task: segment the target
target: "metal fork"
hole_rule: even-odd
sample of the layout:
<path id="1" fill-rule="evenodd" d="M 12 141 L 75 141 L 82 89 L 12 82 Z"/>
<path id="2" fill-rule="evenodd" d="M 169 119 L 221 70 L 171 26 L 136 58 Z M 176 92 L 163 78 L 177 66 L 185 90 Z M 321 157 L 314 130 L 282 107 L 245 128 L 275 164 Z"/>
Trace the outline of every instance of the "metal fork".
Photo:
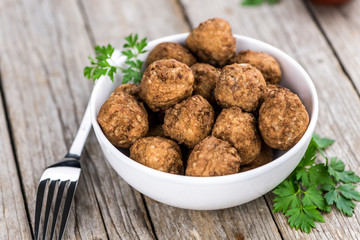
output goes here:
<path id="1" fill-rule="evenodd" d="M 88 104 L 80 126 L 69 151 L 63 159 L 62 161 L 47 167 L 41 177 L 37 193 L 35 215 L 35 227 L 34 231 L 36 240 L 40 238 L 40 225 L 42 213 L 43 203 L 45 192 L 47 192 L 47 198 L 45 208 L 45 212 L 43 224 L 43 239 L 47 238 L 46 237 L 51 206 L 53 205 L 53 201 L 54 193 L 57 192 L 52 219 L 51 230 L 49 239 L 53 238 L 61 204 L 64 197 L 65 201 L 63 204 L 63 209 L 58 238 L 60 240 L 63 236 L 71 205 L 77 185 L 81 170 L 81 166 L 79 160 L 91 127 L 91 123 L 89 107 L 90 105 Z"/>

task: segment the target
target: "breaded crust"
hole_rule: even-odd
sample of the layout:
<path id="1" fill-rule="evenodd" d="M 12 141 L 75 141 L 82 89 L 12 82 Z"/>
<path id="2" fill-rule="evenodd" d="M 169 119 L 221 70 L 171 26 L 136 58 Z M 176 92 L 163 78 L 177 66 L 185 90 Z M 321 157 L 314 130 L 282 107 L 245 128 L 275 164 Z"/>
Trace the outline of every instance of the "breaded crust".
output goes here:
<path id="1" fill-rule="evenodd" d="M 232 107 L 227 109 L 223 109 L 216 121 L 212 131 L 212 135 L 218 138 L 229 142 L 232 146 L 236 148 L 242 160 L 242 164 L 247 164 L 251 162 L 260 154 L 261 146 L 261 138 L 257 130 L 257 123 L 255 118 L 252 114 L 244 112 L 238 107 Z"/>
<path id="2" fill-rule="evenodd" d="M 261 105 L 259 113 L 259 126 L 260 132 L 266 144 L 273 148 L 286 151 L 292 147 L 298 142 L 305 132 L 309 123 L 309 117 L 307 112 L 299 97 L 288 89 L 283 87 L 269 91 L 263 104 Z"/>
<path id="3" fill-rule="evenodd" d="M 235 39 L 232 34 L 231 26 L 226 20 L 218 18 L 213 18 L 201 23 L 197 28 L 193 29 L 189 35 L 186 40 L 186 45 L 201 61 L 217 66 L 221 66 L 225 65 L 230 58 L 234 56 L 236 48 L 236 44 Z"/>
<path id="4" fill-rule="evenodd" d="M 145 137 L 138 140 L 131 146 L 130 151 L 130 158 L 144 165 L 157 170 L 170 173 L 177 174 L 181 174 L 183 164 L 180 149 L 178 145 L 174 141 L 160 137 Z"/>
<path id="5" fill-rule="evenodd" d="M 175 140 L 180 144 L 184 143 L 186 145 L 191 148 L 193 147 L 207 136 L 208 136 L 210 132 L 214 122 L 214 111 L 212 107 L 205 98 L 199 95 L 194 95 L 180 103 L 167 110 L 166 109 L 163 128 L 165 135 L 166 135 Z"/>
<path id="6" fill-rule="evenodd" d="M 172 59 L 167 59 L 165 60 L 158 60 L 151 64 L 146 70 L 144 74 L 140 85 L 141 89 L 141 99 L 154 111 L 164 110 L 170 107 L 176 103 L 192 95 L 194 79 L 191 69 L 185 64 Z"/>
<path id="7" fill-rule="evenodd" d="M 148 122 L 148 116 L 143 104 L 138 102 L 134 97 L 124 92 L 120 91 L 111 95 L 102 106 L 97 117 L 98 122 L 104 133 L 111 143 L 117 147 L 128 148 L 138 139 L 144 136 L 147 132 L 149 127 Z"/>
<path id="8" fill-rule="evenodd" d="M 112 94 L 116 94 L 118 92 L 124 92 L 133 96 L 138 100 L 140 99 L 139 95 L 141 90 L 140 86 L 137 84 L 129 83 L 125 83 L 127 84 L 122 84 L 116 88 Z"/>
<path id="9" fill-rule="evenodd" d="M 189 66 L 193 65 L 196 61 L 196 58 L 191 54 L 189 50 L 178 43 L 172 42 L 163 42 L 154 47 L 152 51 L 149 54 L 146 60 L 146 66 L 148 66 L 152 63 L 158 60 L 165 59 L 174 59 L 183 63 L 184 63 Z"/>
<path id="10" fill-rule="evenodd" d="M 212 136 L 209 136 L 202 141 L 197 145 L 195 147 L 191 153 L 188 161 L 185 175 L 192 176 L 206 177 L 209 176 L 219 176 L 233 174 L 238 173 L 240 168 L 241 159 L 239 155 L 237 154 L 237 150 L 231 146 L 228 142 L 216 138 Z"/>
<path id="11" fill-rule="evenodd" d="M 244 165 L 241 166 L 240 172 L 244 172 L 261 166 L 266 164 L 272 161 L 273 159 L 273 150 L 263 142 L 261 146 L 261 151 L 260 153 L 251 163 Z"/>
<path id="12" fill-rule="evenodd" d="M 245 51 L 241 51 L 233 57 L 230 61 L 232 63 L 246 63 L 250 64 L 258 69 L 262 74 L 267 84 L 280 84 L 281 76 L 282 75 L 281 71 L 280 66 L 276 60 L 275 59 L 275 58 L 268 54 L 263 52 L 258 52 L 250 50 L 243 50 Z"/>
<path id="13" fill-rule="evenodd" d="M 221 70 L 210 65 L 205 63 L 197 63 L 191 66 L 195 80 L 194 89 L 193 94 L 196 95 L 196 94 L 200 95 L 210 102 L 210 103 L 214 103 L 215 99 L 213 93 L 216 83 L 216 82 L 220 75 L 221 71 Z"/>
<path id="14" fill-rule="evenodd" d="M 227 108 L 233 106 L 237 106 L 244 110 L 248 112 L 255 111 L 263 99 L 266 91 L 266 83 L 262 75 L 259 70 L 252 66 L 248 64 L 232 64 L 224 67 L 218 80 L 214 91 L 215 97 L 217 101 L 223 108 Z"/>

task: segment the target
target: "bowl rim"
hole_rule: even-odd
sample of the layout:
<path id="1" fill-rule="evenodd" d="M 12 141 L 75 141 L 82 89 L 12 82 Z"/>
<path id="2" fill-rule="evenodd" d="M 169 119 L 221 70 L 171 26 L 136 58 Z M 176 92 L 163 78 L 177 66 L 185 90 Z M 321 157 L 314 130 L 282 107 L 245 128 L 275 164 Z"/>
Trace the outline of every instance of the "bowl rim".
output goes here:
<path id="1" fill-rule="evenodd" d="M 109 81 L 109 78 L 103 76 L 99 78 L 93 89 L 90 100 L 90 112 L 92 125 L 98 141 L 103 143 L 108 150 L 120 161 L 132 168 L 162 180 L 170 181 L 185 184 L 199 185 L 232 183 L 249 180 L 255 178 L 272 169 L 276 168 L 294 156 L 298 152 L 308 139 L 311 139 L 313 133 L 317 122 L 319 107 L 318 96 L 314 85 L 309 75 L 300 64 L 287 54 L 281 50 L 265 42 L 249 37 L 237 34 L 233 34 L 234 37 L 241 40 L 251 41 L 271 49 L 275 52 L 283 57 L 287 61 L 292 63 L 304 77 L 304 79 L 309 87 L 312 105 L 311 118 L 307 130 L 296 145 L 279 157 L 268 163 L 259 167 L 243 172 L 222 176 L 201 177 L 178 175 L 164 172 L 150 168 L 135 161 L 130 158 L 117 149 L 104 135 L 97 121 L 97 113 L 95 110 L 95 106 L 96 98 L 100 89 L 100 82 Z M 167 36 L 153 40 L 149 42 L 147 48 L 153 47 L 161 42 L 185 40 L 189 33 L 181 33 Z"/>

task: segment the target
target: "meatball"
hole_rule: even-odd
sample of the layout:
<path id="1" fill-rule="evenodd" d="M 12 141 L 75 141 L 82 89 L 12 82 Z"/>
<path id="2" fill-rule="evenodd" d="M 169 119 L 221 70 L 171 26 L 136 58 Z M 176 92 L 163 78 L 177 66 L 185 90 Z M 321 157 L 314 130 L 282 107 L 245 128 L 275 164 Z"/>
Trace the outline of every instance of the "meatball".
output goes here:
<path id="1" fill-rule="evenodd" d="M 220 75 L 221 71 L 218 69 L 208 64 L 204 63 L 197 63 L 193 65 L 192 64 L 191 69 L 194 75 L 195 81 L 193 94 L 195 95 L 197 94 L 202 96 L 212 104 L 215 100 L 213 95 L 213 91 L 215 87 L 216 82 Z"/>
<path id="2" fill-rule="evenodd" d="M 130 151 L 130 158 L 148 167 L 161 171 L 176 174 L 181 174 L 183 165 L 182 159 L 181 152 L 179 147 L 174 141 L 160 137 L 145 137 L 138 140 L 131 146 Z"/>
<path id="3" fill-rule="evenodd" d="M 224 67 L 218 80 L 214 91 L 215 97 L 217 101 L 222 107 L 226 108 L 232 106 L 237 106 L 248 112 L 254 111 L 259 105 L 263 99 L 266 91 L 266 83 L 260 71 L 254 67 L 248 64 L 232 64 Z"/>
<path id="4" fill-rule="evenodd" d="M 241 165 L 241 167 L 240 172 L 244 172 L 261 166 L 266 164 L 272 161 L 273 159 L 273 150 L 263 142 L 261 146 L 261 151 L 259 155 L 250 163 L 246 165 Z"/>
<path id="5" fill-rule="evenodd" d="M 134 97 L 124 92 L 120 91 L 112 94 L 101 107 L 97 120 L 103 132 L 110 142 L 117 147 L 128 148 L 138 139 L 144 136 L 148 130 L 148 116 L 143 104 L 138 102 Z"/>
<path id="6" fill-rule="evenodd" d="M 279 84 L 281 79 L 281 71 L 280 66 L 276 60 L 275 59 L 275 58 L 266 53 L 262 52 L 258 52 L 249 50 L 245 50 L 240 52 L 229 61 L 232 63 L 246 63 L 250 64 L 258 69 L 262 74 L 267 84 Z"/>
<path id="7" fill-rule="evenodd" d="M 186 40 L 186 45 L 202 62 L 206 62 L 212 65 L 221 66 L 225 65 L 230 58 L 234 56 L 236 48 L 236 44 L 235 39 L 232 34 L 231 26 L 226 20 L 218 18 L 213 18 L 201 23 L 197 28 L 193 29 L 189 35 Z"/>
<path id="8" fill-rule="evenodd" d="M 292 93 L 289 89 L 283 88 L 272 90 L 268 93 L 266 98 L 259 111 L 259 130 L 266 144 L 273 148 L 283 150 L 287 150 L 294 146 L 298 142 L 305 132 L 309 123 L 309 116 L 303 104 L 296 94 Z"/>
<path id="9" fill-rule="evenodd" d="M 203 139 L 208 136 L 211 130 L 212 126 L 214 122 L 214 111 L 212 107 L 205 98 L 199 95 L 194 95 L 180 103 L 167 110 L 166 109 L 164 120 L 163 129 L 165 134 L 171 138 L 176 140 L 180 144 L 184 143 L 188 147 L 192 148 Z"/>
<path id="10" fill-rule="evenodd" d="M 171 42 L 164 42 L 155 46 L 148 56 L 146 60 L 146 66 L 148 66 L 152 63 L 158 60 L 165 59 L 174 59 L 180 62 L 184 63 L 189 66 L 193 65 L 196 61 L 195 57 L 192 55 L 188 49 L 177 43 Z"/>
<path id="11" fill-rule="evenodd" d="M 127 84 L 123 84 L 117 87 L 112 94 L 116 94 L 118 92 L 124 92 L 133 96 L 138 100 L 141 89 L 139 85 L 131 83 L 125 83 Z"/>
<path id="12" fill-rule="evenodd" d="M 141 97 L 151 110 L 155 111 L 164 110 L 170 107 L 176 103 L 190 96 L 191 96 L 193 90 L 194 78 L 192 71 L 187 65 L 178 61 L 171 59 L 167 59 L 165 60 L 158 60 L 151 64 L 146 70 L 144 74 L 140 85 L 141 89 Z"/>
<path id="13" fill-rule="evenodd" d="M 238 173 L 240 168 L 241 159 L 236 150 L 227 142 L 217 138 L 210 136 L 201 141 L 198 145 L 197 144 L 191 153 L 187 163 L 187 166 L 185 175 L 192 176 L 206 177 L 209 176 L 219 176 L 233 174 Z"/>
<path id="14" fill-rule="evenodd" d="M 282 86 L 273 84 L 267 84 L 266 91 L 266 96 L 270 91 L 277 90 L 283 88 Z"/>
<path id="15" fill-rule="evenodd" d="M 247 164 L 254 160 L 259 154 L 261 149 L 261 138 L 257 130 L 257 125 L 255 117 L 252 114 L 244 112 L 238 107 L 230 107 L 232 108 L 225 109 L 221 112 L 216 121 L 212 131 L 212 135 L 218 138 L 229 142 L 231 145 L 237 149 L 238 153 L 242 160 L 242 164 Z"/>

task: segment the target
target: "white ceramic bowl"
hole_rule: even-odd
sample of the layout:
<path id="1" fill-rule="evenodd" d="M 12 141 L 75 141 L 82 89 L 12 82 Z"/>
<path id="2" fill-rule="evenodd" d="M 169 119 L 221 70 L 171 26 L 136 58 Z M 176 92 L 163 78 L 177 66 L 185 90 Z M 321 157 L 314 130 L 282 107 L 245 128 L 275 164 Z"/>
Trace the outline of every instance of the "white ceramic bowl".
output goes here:
<path id="1" fill-rule="evenodd" d="M 318 116 L 318 97 L 314 86 L 309 76 L 301 66 L 292 58 L 280 50 L 268 44 L 251 38 L 238 35 L 234 35 L 236 39 L 237 51 L 248 49 L 266 52 L 276 58 L 280 65 L 283 73 L 281 85 L 290 89 L 300 97 L 309 113 L 310 121 L 308 128 L 304 135 L 294 147 L 286 152 L 276 152 L 276 159 L 265 165 L 249 171 L 232 175 L 212 177 L 197 177 L 183 176 L 166 173 L 149 168 L 134 161 L 121 152 L 108 141 L 97 122 L 97 116 L 100 108 L 111 93 L 122 82 L 118 77 L 113 84 L 107 77 L 99 79 L 93 91 L 91 98 L 91 119 L 96 136 L 107 159 L 116 172 L 129 184 L 140 192 L 153 199 L 172 206 L 189 209 L 204 210 L 212 210 L 233 207 L 253 200 L 272 190 L 292 172 L 301 159 L 312 137 Z M 150 50 L 160 43 L 169 41 L 184 44 L 188 34 L 184 33 L 162 38 L 149 42 L 147 49 Z M 143 60 L 148 56 L 144 53 Z"/>

